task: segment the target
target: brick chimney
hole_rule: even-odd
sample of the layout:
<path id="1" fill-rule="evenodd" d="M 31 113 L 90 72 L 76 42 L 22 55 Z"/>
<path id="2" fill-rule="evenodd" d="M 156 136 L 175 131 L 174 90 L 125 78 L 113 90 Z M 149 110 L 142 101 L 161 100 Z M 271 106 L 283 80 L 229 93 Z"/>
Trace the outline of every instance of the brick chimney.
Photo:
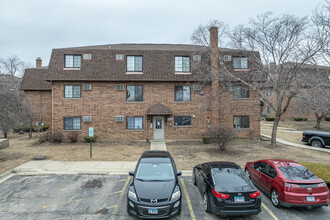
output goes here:
<path id="1" fill-rule="evenodd" d="M 36 68 L 41 68 L 42 66 L 42 59 L 39 57 L 37 57 L 36 62 Z"/>
<path id="2" fill-rule="evenodd" d="M 212 81 L 211 85 L 212 91 L 212 101 L 213 99 L 212 106 L 212 119 L 211 123 L 213 126 L 218 125 L 219 121 L 220 110 L 219 109 L 219 96 L 218 98 L 219 92 L 219 59 L 218 38 L 218 28 L 216 27 L 211 27 L 209 31 L 210 31 L 210 40 L 211 70 L 211 75 Z"/>

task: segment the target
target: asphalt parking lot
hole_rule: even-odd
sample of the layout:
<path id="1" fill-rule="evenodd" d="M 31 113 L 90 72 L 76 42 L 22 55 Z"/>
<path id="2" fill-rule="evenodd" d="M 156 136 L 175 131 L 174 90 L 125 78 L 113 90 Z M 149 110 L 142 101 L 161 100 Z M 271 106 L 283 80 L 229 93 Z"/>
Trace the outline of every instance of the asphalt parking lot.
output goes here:
<path id="1" fill-rule="evenodd" d="M 0 184 L 0 219 L 109 219 L 136 219 L 127 215 L 126 208 L 126 194 L 131 178 L 127 175 L 89 175 L 77 174 L 75 175 L 15 175 Z M 258 215 L 230 218 L 231 219 L 288 219 L 292 220 L 297 219 L 330 219 L 330 208 L 326 207 L 311 209 L 296 208 L 292 209 L 285 208 L 275 209 L 268 198 L 262 195 L 262 212 Z M 182 176 L 180 180 L 183 196 L 182 211 L 181 215 L 171 219 L 221 219 L 220 217 L 210 214 L 204 212 L 202 206 L 202 198 L 197 189 L 192 183 L 191 177 Z"/>

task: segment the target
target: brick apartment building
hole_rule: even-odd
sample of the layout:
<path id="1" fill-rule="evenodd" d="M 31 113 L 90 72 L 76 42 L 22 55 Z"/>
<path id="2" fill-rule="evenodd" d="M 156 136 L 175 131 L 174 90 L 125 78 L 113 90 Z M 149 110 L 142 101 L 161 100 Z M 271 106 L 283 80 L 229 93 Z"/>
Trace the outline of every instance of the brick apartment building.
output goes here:
<path id="1" fill-rule="evenodd" d="M 78 132 L 82 136 L 88 136 L 88 127 L 94 127 L 94 133 L 101 139 L 113 140 L 122 138 L 136 140 L 171 139 L 192 139 L 201 138 L 210 126 L 224 125 L 234 128 L 240 137 L 260 136 L 260 99 L 257 92 L 238 84 L 233 85 L 235 93 L 230 89 L 222 87 L 219 81 L 219 62 L 218 58 L 223 59 L 227 69 L 234 72 L 239 71 L 243 73 L 251 71 L 255 58 L 260 56 L 258 52 L 218 48 L 217 28 L 210 28 L 210 50 L 202 46 L 194 45 L 166 44 L 119 44 L 58 49 L 53 49 L 48 67 L 37 66 L 37 68 L 27 70 L 22 83 L 22 88 L 35 107 L 42 108 L 41 120 L 51 127 L 51 131 L 60 131 L 65 135 L 71 132 Z"/>

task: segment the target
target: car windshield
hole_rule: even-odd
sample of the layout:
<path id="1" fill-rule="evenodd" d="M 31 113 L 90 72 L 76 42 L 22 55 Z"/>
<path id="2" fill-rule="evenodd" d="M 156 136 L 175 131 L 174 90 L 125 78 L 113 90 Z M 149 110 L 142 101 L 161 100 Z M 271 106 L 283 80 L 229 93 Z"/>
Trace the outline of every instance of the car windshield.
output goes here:
<path id="1" fill-rule="evenodd" d="M 249 181 L 246 176 L 246 175 L 243 171 L 230 169 L 230 171 L 225 171 L 215 173 L 213 177 L 215 185 L 218 187 L 229 187 L 227 186 L 234 187 L 240 187 L 249 185 Z"/>
<path id="2" fill-rule="evenodd" d="M 280 170 L 284 175 L 287 179 L 294 180 L 308 180 L 317 179 L 317 177 L 310 171 L 307 168 L 298 166 L 289 166 L 285 167 L 279 167 Z"/>
<path id="3" fill-rule="evenodd" d="M 173 180 L 174 178 L 174 174 L 172 164 L 169 162 L 160 162 L 162 163 L 156 162 L 141 162 L 138 167 L 136 175 L 136 179 L 143 181 L 166 181 Z"/>

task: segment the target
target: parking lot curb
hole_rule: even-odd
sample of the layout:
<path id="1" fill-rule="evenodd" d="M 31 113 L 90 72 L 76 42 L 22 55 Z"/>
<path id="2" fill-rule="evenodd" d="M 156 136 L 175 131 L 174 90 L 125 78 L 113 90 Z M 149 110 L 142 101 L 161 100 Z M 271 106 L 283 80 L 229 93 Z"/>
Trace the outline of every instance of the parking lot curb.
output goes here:
<path id="1" fill-rule="evenodd" d="M 10 171 L 8 171 L 0 175 L 0 183 L 1 183 L 12 177 L 14 174 Z"/>

